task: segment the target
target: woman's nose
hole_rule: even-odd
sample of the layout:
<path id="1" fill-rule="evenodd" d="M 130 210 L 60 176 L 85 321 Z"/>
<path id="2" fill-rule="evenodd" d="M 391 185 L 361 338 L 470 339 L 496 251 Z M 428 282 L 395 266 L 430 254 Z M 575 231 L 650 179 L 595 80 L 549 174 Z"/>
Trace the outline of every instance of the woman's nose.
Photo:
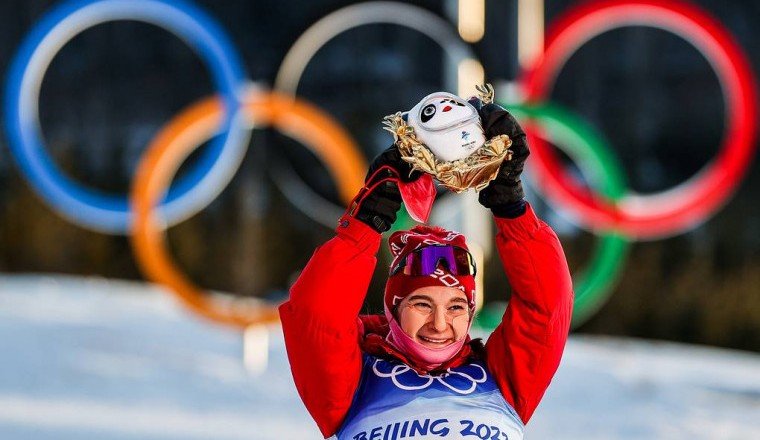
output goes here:
<path id="1" fill-rule="evenodd" d="M 435 309 L 434 316 L 433 325 L 436 331 L 441 332 L 445 331 L 448 325 L 447 320 L 445 309 L 440 307 Z"/>

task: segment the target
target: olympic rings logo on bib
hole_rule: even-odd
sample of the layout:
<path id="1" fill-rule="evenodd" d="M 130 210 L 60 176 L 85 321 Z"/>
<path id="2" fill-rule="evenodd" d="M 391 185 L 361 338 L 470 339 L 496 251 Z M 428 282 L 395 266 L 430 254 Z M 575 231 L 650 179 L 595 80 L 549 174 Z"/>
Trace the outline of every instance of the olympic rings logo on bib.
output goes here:
<path id="1" fill-rule="evenodd" d="M 393 363 L 380 359 L 376 359 L 372 366 L 372 370 L 375 375 L 382 378 L 390 378 L 393 384 L 401 390 L 410 391 L 423 390 L 437 383 L 458 394 L 465 395 L 473 393 L 479 384 L 485 383 L 487 379 L 487 373 L 482 366 L 472 363 L 459 367 L 455 370 L 449 369 L 443 374 L 436 376 L 418 374 L 406 364 Z M 472 370 L 470 374 L 462 370 Z M 461 388 L 457 385 L 466 385 Z"/>

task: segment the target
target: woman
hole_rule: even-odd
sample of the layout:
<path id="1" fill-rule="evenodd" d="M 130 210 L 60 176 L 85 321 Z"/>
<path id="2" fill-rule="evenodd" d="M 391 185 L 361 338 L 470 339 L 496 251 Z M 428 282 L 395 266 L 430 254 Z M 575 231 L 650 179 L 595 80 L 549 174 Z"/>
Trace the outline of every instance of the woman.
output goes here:
<path id="1" fill-rule="evenodd" d="M 553 230 L 537 218 L 525 200 L 519 176 L 529 153 L 524 132 L 508 112 L 495 104 L 476 105 L 487 138 L 506 133 L 512 140 L 513 158 L 503 163 L 496 178 L 479 195 L 479 201 L 493 212 L 497 229 L 496 244 L 513 292 L 501 323 L 484 343 L 468 338 L 475 307 L 475 268 L 463 235 L 436 227 L 418 226 L 409 231 L 393 233 L 388 242 L 394 257 L 384 292 L 385 315 L 359 316 L 375 265 L 382 232 L 389 230 L 402 201 L 394 181 L 418 179 L 393 146 L 373 161 L 365 185 L 346 214 L 340 219 L 336 236 L 317 250 L 291 290 L 290 300 L 281 306 L 280 313 L 292 372 L 299 394 L 325 437 L 358 440 L 392 440 L 408 438 L 442 438 L 519 439 L 557 369 L 568 334 L 572 304 L 571 282 L 564 254 Z"/>

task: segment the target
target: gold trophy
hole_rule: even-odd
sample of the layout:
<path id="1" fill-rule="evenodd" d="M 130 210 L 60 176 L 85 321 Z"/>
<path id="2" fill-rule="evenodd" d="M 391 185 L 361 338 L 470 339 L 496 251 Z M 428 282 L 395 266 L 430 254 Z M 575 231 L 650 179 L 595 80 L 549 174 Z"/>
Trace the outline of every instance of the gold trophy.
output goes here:
<path id="1" fill-rule="evenodd" d="M 446 92 L 436 92 L 426 97 L 407 113 L 398 112 L 383 119 L 384 129 L 391 132 L 403 159 L 411 164 L 414 169 L 430 174 L 450 190 L 459 193 L 471 188 L 478 191 L 486 187 L 496 176 L 501 163 L 505 160 L 511 160 L 511 139 L 506 135 L 499 135 L 490 139 L 486 139 L 478 112 L 473 105 L 457 96 Z M 494 91 L 490 83 L 477 87 L 481 101 L 485 104 L 493 103 Z"/>

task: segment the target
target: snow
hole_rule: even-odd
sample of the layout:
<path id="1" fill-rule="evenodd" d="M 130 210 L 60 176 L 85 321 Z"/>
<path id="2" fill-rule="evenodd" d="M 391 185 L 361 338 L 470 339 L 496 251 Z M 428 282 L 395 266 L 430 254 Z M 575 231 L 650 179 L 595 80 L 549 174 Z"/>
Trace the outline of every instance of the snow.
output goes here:
<path id="1" fill-rule="evenodd" d="M 182 309 L 160 288 L 143 283 L 60 276 L 4 275 L 0 279 L 0 438 L 5 439 L 283 439 L 317 439 L 322 438 L 300 402 L 292 383 L 280 330 L 271 326 L 267 369 L 262 374 L 252 374 L 244 369 L 241 332 L 201 320 Z M 692 439 L 760 439 L 760 355 L 720 349 L 627 339 L 573 336 L 569 342 L 560 370 L 526 432 L 526 439 L 636 439 L 643 438 Z"/>

